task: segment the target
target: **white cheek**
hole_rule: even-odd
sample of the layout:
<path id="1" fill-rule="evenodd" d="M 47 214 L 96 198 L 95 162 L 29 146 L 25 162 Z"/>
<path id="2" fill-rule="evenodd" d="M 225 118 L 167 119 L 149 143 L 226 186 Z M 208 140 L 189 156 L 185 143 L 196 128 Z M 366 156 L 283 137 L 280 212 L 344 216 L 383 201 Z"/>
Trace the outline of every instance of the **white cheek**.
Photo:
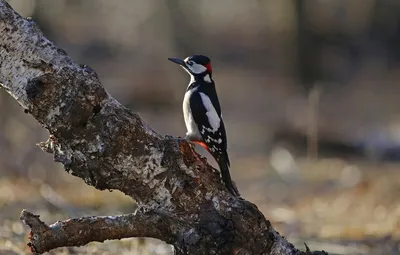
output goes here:
<path id="1" fill-rule="evenodd" d="M 191 72 L 195 74 L 199 74 L 205 72 L 207 70 L 205 66 L 204 68 L 204 66 L 199 64 L 193 63 L 193 65 L 189 66 L 188 64 L 188 68 L 192 71 Z"/>

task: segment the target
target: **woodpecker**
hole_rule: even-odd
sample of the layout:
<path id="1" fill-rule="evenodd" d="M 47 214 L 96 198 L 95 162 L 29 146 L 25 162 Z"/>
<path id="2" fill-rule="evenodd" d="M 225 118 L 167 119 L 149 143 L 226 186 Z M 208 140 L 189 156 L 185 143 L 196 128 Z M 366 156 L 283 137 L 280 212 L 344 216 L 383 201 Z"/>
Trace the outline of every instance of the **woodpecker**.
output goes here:
<path id="1" fill-rule="evenodd" d="M 171 61 L 181 66 L 190 76 L 190 81 L 185 94 L 183 102 L 183 111 L 184 119 L 187 130 L 185 138 L 187 141 L 196 143 L 206 148 L 208 151 L 218 163 L 223 181 L 227 189 L 235 196 L 240 196 L 236 186 L 232 182 L 229 169 L 230 163 L 227 151 L 227 141 L 226 132 L 221 113 L 221 109 L 212 75 L 212 68 L 210 59 L 202 55 L 192 55 L 183 60 L 178 58 L 167 58 Z"/>

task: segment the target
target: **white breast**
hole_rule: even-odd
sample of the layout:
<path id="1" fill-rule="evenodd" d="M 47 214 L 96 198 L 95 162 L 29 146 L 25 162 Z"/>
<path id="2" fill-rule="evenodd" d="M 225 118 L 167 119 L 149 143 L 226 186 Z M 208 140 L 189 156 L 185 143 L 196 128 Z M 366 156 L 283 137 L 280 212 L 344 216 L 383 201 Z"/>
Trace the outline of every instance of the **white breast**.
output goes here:
<path id="1" fill-rule="evenodd" d="M 186 92 L 183 102 L 183 109 L 184 119 L 187 130 L 187 131 L 186 135 L 191 137 L 193 138 L 197 138 L 201 140 L 201 135 L 195 122 L 193 118 L 190 106 L 190 98 L 192 94 L 192 93 L 196 91 L 196 87 Z"/>

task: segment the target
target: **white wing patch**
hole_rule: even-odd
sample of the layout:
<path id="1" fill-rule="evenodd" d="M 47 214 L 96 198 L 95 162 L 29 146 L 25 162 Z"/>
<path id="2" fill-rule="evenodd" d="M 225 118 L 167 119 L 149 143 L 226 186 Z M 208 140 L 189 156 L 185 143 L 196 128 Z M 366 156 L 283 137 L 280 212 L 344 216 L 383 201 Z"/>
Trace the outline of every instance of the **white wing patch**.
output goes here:
<path id="1" fill-rule="evenodd" d="M 221 120 L 218 115 L 209 97 L 205 94 L 201 92 L 198 94 L 200 94 L 203 104 L 205 107 L 207 111 L 206 114 L 208 118 L 208 121 L 211 127 L 211 130 L 207 128 L 203 127 L 208 130 L 206 131 L 213 132 L 217 132 L 220 127 L 220 124 Z M 204 132 L 202 129 L 202 133 Z"/>

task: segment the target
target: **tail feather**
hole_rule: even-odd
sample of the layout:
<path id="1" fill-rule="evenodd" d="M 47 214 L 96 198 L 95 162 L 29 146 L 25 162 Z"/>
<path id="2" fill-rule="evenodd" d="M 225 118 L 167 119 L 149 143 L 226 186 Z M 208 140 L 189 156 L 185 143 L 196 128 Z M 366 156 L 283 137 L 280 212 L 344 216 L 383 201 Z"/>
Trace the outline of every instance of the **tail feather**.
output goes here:
<path id="1" fill-rule="evenodd" d="M 236 186 L 233 182 L 231 178 L 229 167 L 229 160 L 221 159 L 218 160 L 218 163 L 223 181 L 226 187 L 232 194 L 236 196 L 240 196 L 240 194 Z"/>
<path id="2" fill-rule="evenodd" d="M 217 162 L 219 166 L 222 178 L 223 181 L 227 189 L 235 196 L 241 197 L 240 196 L 240 194 L 236 186 L 233 182 L 231 178 L 230 171 L 230 163 L 228 155 L 226 151 L 227 150 L 223 151 L 222 155 L 216 155 L 209 147 L 205 142 L 201 141 L 194 142 L 205 148 L 214 158 Z"/>

